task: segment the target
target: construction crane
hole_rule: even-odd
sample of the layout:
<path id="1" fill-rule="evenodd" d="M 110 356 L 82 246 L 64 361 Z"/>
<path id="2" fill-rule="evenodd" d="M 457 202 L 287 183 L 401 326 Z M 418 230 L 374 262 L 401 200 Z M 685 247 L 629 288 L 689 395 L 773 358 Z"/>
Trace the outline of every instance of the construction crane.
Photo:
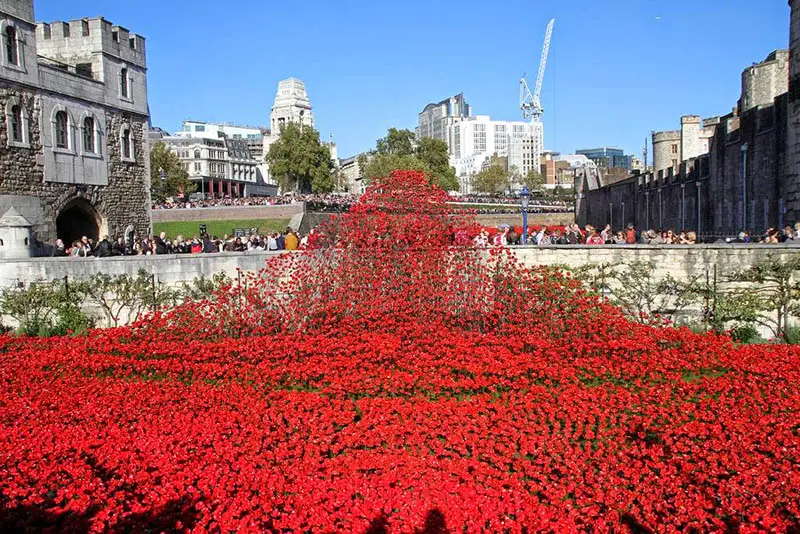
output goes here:
<path id="1" fill-rule="evenodd" d="M 532 94 L 524 75 L 520 81 L 520 107 L 523 113 L 524 119 L 532 119 L 532 122 L 540 122 L 544 111 L 541 104 L 541 94 L 544 78 L 555 21 L 555 19 L 551 19 L 547 25 L 544 43 L 534 92 Z"/>

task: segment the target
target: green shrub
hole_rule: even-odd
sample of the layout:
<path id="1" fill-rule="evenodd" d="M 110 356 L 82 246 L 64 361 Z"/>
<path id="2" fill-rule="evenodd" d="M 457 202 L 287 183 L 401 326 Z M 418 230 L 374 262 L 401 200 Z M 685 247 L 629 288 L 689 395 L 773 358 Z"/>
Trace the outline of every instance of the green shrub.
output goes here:
<path id="1" fill-rule="evenodd" d="M 83 289 L 81 284 L 68 285 L 60 283 L 48 283 L 36 282 L 25 288 L 3 290 L 0 306 L 2 313 L 15 319 L 18 325 L 15 330 L 18 334 L 31 336 L 46 337 L 81 333 L 94 325 L 93 319 L 84 313 L 79 306 Z"/>
<path id="2" fill-rule="evenodd" d="M 800 326 L 791 326 L 786 329 L 785 336 L 785 342 L 788 344 L 796 345 L 800 344 Z"/>
<path id="3" fill-rule="evenodd" d="M 738 343 L 749 344 L 762 344 L 767 342 L 758 332 L 755 326 L 748 324 L 739 324 L 730 331 L 732 339 Z"/>

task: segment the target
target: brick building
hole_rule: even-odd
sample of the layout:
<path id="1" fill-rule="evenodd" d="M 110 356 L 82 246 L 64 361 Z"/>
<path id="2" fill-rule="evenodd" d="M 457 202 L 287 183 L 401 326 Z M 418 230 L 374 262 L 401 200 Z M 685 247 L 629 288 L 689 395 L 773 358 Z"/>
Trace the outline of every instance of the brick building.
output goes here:
<path id="1" fill-rule="evenodd" d="M 43 255 L 58 236 L 68 242 L 85 235 L 97 238 L 103 235 L 145 234 L 150 232 L 149 198 L 148 113 L 144 38 L 101 18 L 74 20 L 70 22 L 35 23 L 33 0 L 0 0 L 0 109 L 3 119 L 0 123 L 0 215 L 13 205 L 32 224 L 35 239 L 41 243 L 37 252 Z"/>
<path id="2" fill-rule="evenodd" d="M 681 118 L 681 130 L 653 133 L 654 170 L 613 184 L 604 184 L 586 180 L 576 180 L 577 196 L 576 212 L 579 223 L 600 225 L 611 221 L 616 228 L 632 222 L 640 229 L 661 228 L 695 230 L 706 236 L 731 236 L 744 229 L 761 234 L 766 228 L 792 224 L 800 219 L 800 81 L 800 0 L 791 0 L 791 49 L 774 51 L 763 61 L 747 68 L 742 74 L 741 98 L 729 114 L 701 121 L 696 115 Z"/>

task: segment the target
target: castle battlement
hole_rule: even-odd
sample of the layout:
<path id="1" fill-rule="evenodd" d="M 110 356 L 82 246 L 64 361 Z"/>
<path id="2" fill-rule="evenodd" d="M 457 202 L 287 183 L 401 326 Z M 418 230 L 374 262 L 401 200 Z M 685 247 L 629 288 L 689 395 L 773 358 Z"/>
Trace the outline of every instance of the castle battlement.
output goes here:
<path id="1" fill-rule="evenodd" d="M 653 142 L 656 143 L 670 141 L 680 140 L 681 136 L 681 130 L 670 130 L 668 131 L 653 132 L 652 136 L 653 138 Z"/>
<path id="2" fill-rule="evenodd" d="M 67 22 L 61 21 L 37 24 L 36 37 L 37 45 L 40 55 L 65 63 L 70 64 L 88 60 L 93 55 L 101 53 L 142 68 L 146 68 L 146 50 L 144 37 L 99 17 L 88 19 L 78 19 Z"/>

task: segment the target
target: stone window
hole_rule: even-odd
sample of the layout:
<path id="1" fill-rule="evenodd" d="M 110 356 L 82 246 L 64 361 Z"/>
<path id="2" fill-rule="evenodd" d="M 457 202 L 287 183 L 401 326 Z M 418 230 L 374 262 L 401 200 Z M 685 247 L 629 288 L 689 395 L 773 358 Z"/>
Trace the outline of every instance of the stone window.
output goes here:
<path id="1" fill-rule="evenodd" d="M 97 152 L 96 133 L 96 120 L 92 117 L 86 117 L 83 122 L 83 148 L 84 152 L 93 154 Z"/>
<path id="2" fill-rule="evenodd" d="M 198 149 L 197 148 L 194 152 L 194 159 L 200 159 L 201 157 L 201 151 Z"/>
<path id="3" fill-rule="evenodd" d="M 11 147 L 29 148 L 29 120 L 26 108 L 20 98 L 15 96 L 10 98 L 6 103 L 5 118 L 8 130 L 7 133 L 7 145 Z"/>
<path id="4" fill-rule="evenodd" d="M 64 149 L 69 149 L 69 137 L 68 133 L 69 129 L 69 125 L 68 114 L 62 110 L 56 113 L 55 118 L 55 143 L 57 148 Z"/>
<path id="5" fill-rule="evenodd" d="M 120 96 L 124 98 L 129 98 L 130 91 L 129 88 L 129 76 L 127 68 L 122 68 L 120 72 Z"/>
<path id="6" fill-rule="evenodd" d="M 19 45 L 17 31 L 14 26 L 10 25 L 6 27 L 5 34 L 6 59 L 8 64 L 13 65 L 19 65 L 19 51 L 18 47 Z"/>
<path id="7" fill-rule="evenodd" d="M 673 144 L 671 147 L 672 151 L 673 154 L 677 154 L 678 150 L 678 146 L 677 144 Z"/>
<path id="8" fill-rule="evenodd" d="M 93 68 L 92 63 L 80 63 L 76 65 L 76 74 L 89 78 L 93 78 Z"/>
<path id="9" fill-rule="evenodd" d="M 194 167 L 195 173 L 200 173 L 201 169 L 201 163 L 199 162 L 195 162 Z"/>
<path id="10" fill-rule="evenodd" d="M 134 143 L 130 126 L 126 124 L 121 128 L 120 135 L 120 141 L 121 159 L 124 161 L 135 161 Z"/>
<path id="11" fill-rule="evenodd" d="M 11 138 L 15 143 L 23 143 L 22 109 L 20 105 L 15 105 L 11 107 L 10 120 L 10 132 Z"/>
<path id="12" fill-rule="evenodd" d="M 89 36 L 90 34 L 90 29 L 88 20 L 83 19 L 85 20 L 82 20 L 82 36 Z"/>

